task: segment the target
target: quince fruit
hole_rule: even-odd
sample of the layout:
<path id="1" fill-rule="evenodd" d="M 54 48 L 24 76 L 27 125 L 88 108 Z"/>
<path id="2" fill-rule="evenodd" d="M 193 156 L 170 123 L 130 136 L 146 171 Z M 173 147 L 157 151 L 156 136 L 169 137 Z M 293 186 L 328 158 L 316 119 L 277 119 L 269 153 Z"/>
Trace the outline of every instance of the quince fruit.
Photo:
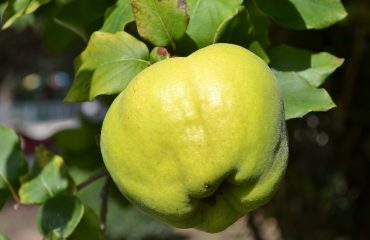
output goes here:
<path id="1" fill-rule="evenodd" d="M 283 106 L 278 83 L 268 66 L 259 57 L 242 47 L 230 44 L 215 44 L 199 50 L 187 57 L 174 57 L 156 63 L 139 73 L 112 103 L 104 120 L 101 137 L 101 150 L 105 164 L 118 188 L 134 205 L 168 223 L 180 228 L 194 227 L 209 232 L 217 232 L 223 230 L 248 212 L 266 203 L 275 191 L 286 167 L 288 152 Z"/>

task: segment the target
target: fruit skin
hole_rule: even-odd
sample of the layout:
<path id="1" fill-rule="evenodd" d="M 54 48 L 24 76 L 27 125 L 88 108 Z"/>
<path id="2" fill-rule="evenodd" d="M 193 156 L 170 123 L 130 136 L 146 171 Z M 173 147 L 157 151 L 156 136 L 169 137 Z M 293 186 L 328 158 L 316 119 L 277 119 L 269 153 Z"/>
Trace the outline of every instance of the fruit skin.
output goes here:
<path id="1" fill-rule="evenodd" d="M 121 191 L 134 205 L 168 223 L 180 228 L 194 227 L 209 232 L 218 232 L 223 230 L 248 212 L 267 202 L 275 191 L 286 167 L 288 152 L 283 106 L 279 86 L 270 69 L 260 58 L 244 48 L 229 44 L 215 44 L 199 50 L 185 58 L 176 57 L 164 60 L 149 67 L 137 75 L 124 91 L 114 100 L 104 120 L 101 137 L 101 150 L 105 164 L 114 181 Z"/>

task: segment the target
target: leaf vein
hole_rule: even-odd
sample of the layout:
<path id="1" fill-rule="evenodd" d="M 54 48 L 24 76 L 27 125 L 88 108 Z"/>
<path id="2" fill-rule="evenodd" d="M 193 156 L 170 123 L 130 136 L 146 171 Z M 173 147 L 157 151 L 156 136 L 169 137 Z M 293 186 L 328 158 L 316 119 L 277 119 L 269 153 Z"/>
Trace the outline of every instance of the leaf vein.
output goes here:
<path id="1" fill-rule="evenodd" d="M 159 13 L 158 5 L 157 1 L 154 0 L 154 4 L 156 9 L 156 11 L 154 11 L 155 13 L 158 17 L 161 23 L 162 27 L 169 39 L 172 44 L 173 42 L 173 41 L 172 37 L 166 27 L 167 27 L 164 22 L 161 15 Z"/>
<path id="2" fill-rule="evenodd" d="M 40 176 L 40 180 L 43 186 L 44 186 L 48 193 L 50 197 L 53 197 L 54 195 L 46 182 L 43 177 L 44 176 Z"/>

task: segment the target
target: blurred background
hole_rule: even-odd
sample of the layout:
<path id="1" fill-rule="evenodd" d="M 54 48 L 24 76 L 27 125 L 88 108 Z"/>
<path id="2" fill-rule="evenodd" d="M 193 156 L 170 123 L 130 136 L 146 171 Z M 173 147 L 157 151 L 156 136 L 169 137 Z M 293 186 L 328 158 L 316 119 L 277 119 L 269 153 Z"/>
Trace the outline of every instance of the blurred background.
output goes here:
<path id="1" fill-rule="evenodd" d="M 129 205 L 111 184 L 110 189 L 107 222 L 107 239 L 253 239 L 257 240 L 282 239 L 334 239 L 338 240 L 361 239 L 370 239 L 370 54 L 370 2 L 366 0 L 343 1 L 349 14 L 345 21 L 330 28 L 318 31 L 294 31 L 285 29 L 273 24 L 270 32 L 271 46 L 275 46 L 283 43 L 317 52 L 326 51 L 345 59 L 344 65 L 331 76 L 324 85 L 338 107 L 324 113 L 311 113 L 300 119 L 294 119 L 287 122 L 289 134 L 290 156 L 287 172 L 279 190 L 271 202 L 240 220 L 225 232 L 213 235 L 204 234 L 195 230 L 183 230 L 173 229 L 149 217 Z M 77 36 L 50 21 L 50 26 L 40 27 L 35 19 L 29 17 L 22 20 L 13 28 L 0 32 L 0 124 L 14 127 L 22 137 L 22 145 L 31 163 L 35 145 L 42 144 L 63 156 L 76 182 L 81 182 L 102 166 L 98 145 L 100 125 L 111 98 L 102 96 L 93 102 L 77 104 L 65 103 L 62 100 L 71 85 L 73 78 L 73 60 L 83 50 L 84 44 Z M 6 207 L 0 211 L 0 232 L 6 234 L 15 240 L 34 239 L 41 239 L 37 232 L 35 216 L 38 207 L 15 206 L 13 202 L 8 202 Z M 95 211 L 99 213 L 99 193 L 105 181 L 100 180 L 79 192 L 81 199 Z"/>

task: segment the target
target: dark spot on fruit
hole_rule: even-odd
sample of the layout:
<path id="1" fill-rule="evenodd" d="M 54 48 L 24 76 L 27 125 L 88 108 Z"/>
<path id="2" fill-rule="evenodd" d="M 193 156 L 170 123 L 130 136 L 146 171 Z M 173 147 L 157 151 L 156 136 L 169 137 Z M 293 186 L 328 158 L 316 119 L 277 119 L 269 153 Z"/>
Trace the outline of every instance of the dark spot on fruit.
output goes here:
<path id="1" fill-rule="evenodd" d="M 85 86 L 85 90 L 88 91 L 90 88 L 90 84 L 88 82 Z"/>
<path id="2" fill-rule="evenodd" d="M 283 139 L 284 135 L 283 137 L 283 132 L 285 131 L 284 126 L 285 128 L 284 123 L 285 123 L 284 120 L 281 120 L 280 127 L 279 138 L 275 146 L 274 145 L 273 153 L 274 157 L 279 153 L 282 143 Z"/>

